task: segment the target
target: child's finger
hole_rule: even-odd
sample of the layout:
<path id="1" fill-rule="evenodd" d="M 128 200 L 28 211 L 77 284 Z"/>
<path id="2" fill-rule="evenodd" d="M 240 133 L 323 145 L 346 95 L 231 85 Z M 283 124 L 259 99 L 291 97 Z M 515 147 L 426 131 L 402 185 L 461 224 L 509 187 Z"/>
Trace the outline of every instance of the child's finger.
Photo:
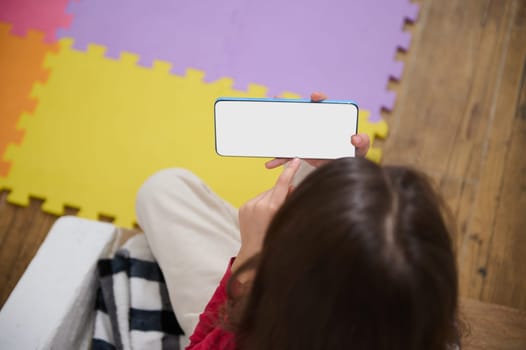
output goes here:
<path id="1" fill-rule="evenodd" d="M 288 165 L 280 175 L 272 192 L 271 201 L 274 205 L 280 205 L 285 199 L 288 193 L 290 185 L 291 185 L 295 174 L 299 168 L 301 163 L 300 158 L 295 158 L 289 162 Z"/>

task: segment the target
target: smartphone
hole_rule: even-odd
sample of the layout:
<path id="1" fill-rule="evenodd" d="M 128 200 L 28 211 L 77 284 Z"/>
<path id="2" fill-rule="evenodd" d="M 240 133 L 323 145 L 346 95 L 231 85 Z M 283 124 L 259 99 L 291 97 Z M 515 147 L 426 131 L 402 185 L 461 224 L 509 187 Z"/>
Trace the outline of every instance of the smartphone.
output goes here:
<path id="1" fill-rule="evenodd" d="M 329 159 L 355 156 L 355 148 L 351 143 L 351 136 L 357 133 L 359 107 L 354 101 L 335 101 L 311 102 L 310 100 L 251 98 L 220 98 L 215 101 L 214 111 L 215 133 L 215 146 L 217 154 L 224 156 L 255 157 L 267 157 Z"/>

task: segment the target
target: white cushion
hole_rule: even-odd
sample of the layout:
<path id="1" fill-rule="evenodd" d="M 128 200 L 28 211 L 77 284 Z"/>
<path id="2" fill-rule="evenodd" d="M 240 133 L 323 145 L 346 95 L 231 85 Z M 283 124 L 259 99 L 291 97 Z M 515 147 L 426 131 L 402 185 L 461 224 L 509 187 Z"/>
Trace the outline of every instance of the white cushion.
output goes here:
<path id="1" fill-rule="evenodd" d="M 95 270 L 98 259 L 109 254 L 113 248 L 116 234 L 114 225 L 67 216 L 58 219 L 0 312 L 0 349 L 90 349 L 94 312 L 94 301 L 96 289 L 96 281 Z"/>

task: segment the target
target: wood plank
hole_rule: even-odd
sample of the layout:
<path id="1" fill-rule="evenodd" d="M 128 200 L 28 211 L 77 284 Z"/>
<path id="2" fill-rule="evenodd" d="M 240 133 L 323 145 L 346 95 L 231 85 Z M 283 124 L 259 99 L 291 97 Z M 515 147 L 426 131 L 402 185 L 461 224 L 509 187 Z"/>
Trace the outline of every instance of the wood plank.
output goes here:
<path id="1" fill-rule="evenodd" d="M 507 91 L 503 90 L 498 102 L 497 110 L 506 113 L 511 109 L 513 118 L 509 121 L 509 136 L 500 135 L 496 131 L 490 142 L 490 157 L 500 160 L 500 164 L 488 163 L 488 167 L 501 166 L 501 172 L 495 180 L 499 187 L 495 200 L 497 204 L 495 212 L 488 252 L 481 262 L 487 266 L 487 276 L 483 284 L 481 299 L 515 307 L 526 310 L 526 263 L 525 259 L 526 253 L 526 93 L 526 2 L 517 3 L 517 12 L 511 33 L 509 54 L 503 79 L 511 87 L 518 85 L 518 89 L 511 88 Z M 516 74 L 513 64 L 522 58 L 522 74 Z"/>
<path id="2" fill-rule="evenodd" d="M 498 209 L 518 205 L 524 195 L 512 188 L 503 195 L 503 180 L 508 177 L 508 183 L 519 183 L 524 180 L 524 175 L 517 171 L 509 173 L 508 168 L 518 162 L 519 168 L 524 162 L 517 153 L 510 153 L 512 134 L 516 118 L 523 63 L 526 59 L 526 26 L 520 18 L 524 13 L 525 2 L 514 1 L 509 3 L 510 13 L 506 24 L 509 28 L 504 41 L 503 59 L 499 64 L 501 72 L 495 88 L 495 93 L 491 107 L 492 120 L 488 127 L 487 142 L 484 146 L 485 158 L 480 169 L 480 181 L 472 212 L 471 220 L 468 224 L 464 249 L 478 254 L 465 254 L 461 268 L 461 285 L 466 294 L 485 301 L 519 307 L 526 307 L 526 294 L 515 293 L 517 288 L 526 288 L 524 277 L 524 268 L 516 270 L 515 266 L 526 266 L 526 245 L 519 246 L 524 240 L 524 223 L 515 212 Z M 508 276 L 510 271 L 513 276 L 506 277 L 507 285 L 493 283 L 487 293 L 483 292 L 489 278 L 496 282 L 501 281 L 501 277 Z M 497 232 L 497 219 L 502 219 L 508 224 L 515 224 L 505 232 Z M 525 145 L 517 137 L 514 146 Z M 526 212 L 526 206 L 522 206 L 522 213 Z M 514 207 L 521 211 L 520 207 Z"/>
<path id="3" fill-rule="evenodd" d="M 8 203 L 6 199 L 9 191 L 4 190 L 0 192 L 0 308 L 4 303 L 34 256 L 52 226 L 58 217 L 41 211 L 42 200 L 31 197 L 29 207 L 22 207 Z M 65 207 L 65 215 L 77 215 L 78 209 L 69 207 Z"/>
<path id="4" fill-rule="evenodd" d="M 2 246 L 5 239 L 10 231 L 10 229 L 13 219 L 13 214 L 11 213 L 11 209 L 8 205 L 6 200 L 8 193 L 7 189 L 0 191 L 0 247 Z"/>
<path id="5" fill-rule="evenodd" d="M 443 173 L 452 154 L 458 153 L 457 132 L 465 122 L 463 116 L 466 110 L 466 105 L 473 83 L 473 75 L 474 65 L 469 56 L 480 52 L 481 40 L 481 27 L 470 25 L 484 15 L 484 8 L 479 1 L 464 1 L 461 6 L 455 1 L 439 2 L 423 2 L 421 16 L 417 24 L 417 29 L 409 54 L 409 58 L 402 82 L 403 89 L 399 93 L 399 102 L 393 114 L 389 119 L 392 132 L 385 146 L 386 162 L 407 163 L 417 165 L 431 172 Z M 487 52 L 491 52 L 493 40 L 486 40 Z M 477 126 L 484 123 L 472 123 Z"/>
<path id="6" fill-rule="evenodd" d="M 53 215 L 43 213 L 40 209 L 42 201 L 31 198 L 30 205 L 26 208 L 5 203 L 5 195 L 2 195 L 0 205 L 0 235 L 1 239 L 0 244 L 0 255 L 1 259 L 0 270 L 0 305 L 4 304 L 10 293 L 36 253 L 40 245 L 46 236 L 50 228 L 56 219 Z"/>
<path id="7" fill-rule="evenodd" d="M 491 291 L 483 294 L 485 276 L 489 273 L 501 274 L 503 268 L 493 268 L 492 261 L 488 259 L 491 249 L 497 210 L 501 200 L 515 199 L 501 197 L 499 193 L 506 166 L 502 154 L 506 154 L 513 127 L 517 94 L 524 59 L 526 55 L 523 2 L 517 0 L 499 1 L 422 1 L 421 15 L 415 26 L 412 46 L 405 57 L 406 67 L 401 83 L 397 84 L 398 102 L 393 113 L 385 115 L 392 131 L 384 145 L 384 163 L 391 163 L 412 165 L 424 170 L 434 179 L 452 210 L 458 224 L 456 242 L 461 279 L 461 295 L 523 307 L 526 293 L 512 298 L 505 296 L 510 292 L 504 285 L 492 284 Z M 497 245 L 518 240 L 524 224 L 514 220 L 506 238 L 499 236 Z M 511 256 L 503 256 L 502 267 L 517 263 L 526 266 L 526 254 L 515 253 L 513 262 Z M 510 268 L 508 280 L 525 280 Z M 516 171 L 509 183 L 518 183 L 522 175 Z M 507 213 L 503 211 L 502 222 L 508 222 Z M 513 282 L 522 289 L 521 282 Z"/>
<path id="8" fill-rule="evenodd" d="M 462 343 L 463 349 L 470 350 L 522 350 L 526 349 L 526 313 L 518 310 L 498 305 L 490 304 L 470 299 L 463 299 L 461 302 L 461 308 L 462 320 L 466 324 L 467 328 L 464 332 Z"/>

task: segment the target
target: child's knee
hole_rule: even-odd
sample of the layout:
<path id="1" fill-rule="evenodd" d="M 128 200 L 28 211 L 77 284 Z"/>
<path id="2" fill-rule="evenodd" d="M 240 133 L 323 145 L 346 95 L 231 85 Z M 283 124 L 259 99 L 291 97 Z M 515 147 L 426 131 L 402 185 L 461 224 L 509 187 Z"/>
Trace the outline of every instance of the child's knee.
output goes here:
<path id="1" fill-rule="evenodd" d="M 201 182 L 197 176 L 188 170 L 181 168 L 170 168 L 168 169 L 164 169 L 154 174 L 147 179 L 140 188 L 137 194 L 136 204 L 137 208 L 157 199 L 166 194 L 185 190 L 182 189 Z"/>

